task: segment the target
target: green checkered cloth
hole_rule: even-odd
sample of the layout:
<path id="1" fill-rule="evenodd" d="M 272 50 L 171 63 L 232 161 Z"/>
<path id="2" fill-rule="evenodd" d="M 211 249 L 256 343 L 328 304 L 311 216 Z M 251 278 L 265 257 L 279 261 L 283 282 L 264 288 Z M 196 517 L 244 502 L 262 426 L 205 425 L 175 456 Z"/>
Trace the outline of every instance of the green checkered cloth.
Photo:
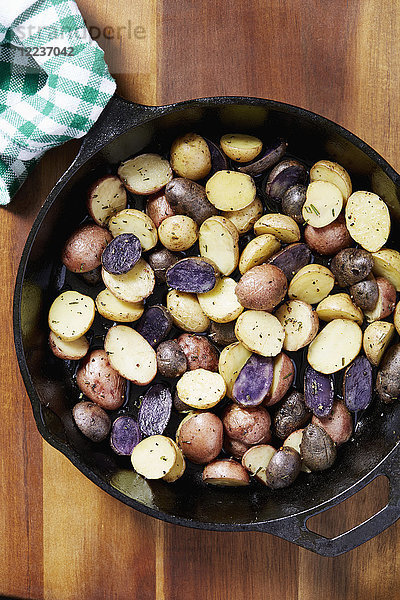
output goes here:
<path id="1" fill-rule="evenodd" d="M 0 205 L 8 204 L 41 156 L 50 148 L 61 144 L 70 139 L 84 136 L 95 122 L 115 91 L 116 84 L 110 75 L 101 49 L 90 37 L 82 17 L 75 3 L 71 0 L 0 0 Z"/>

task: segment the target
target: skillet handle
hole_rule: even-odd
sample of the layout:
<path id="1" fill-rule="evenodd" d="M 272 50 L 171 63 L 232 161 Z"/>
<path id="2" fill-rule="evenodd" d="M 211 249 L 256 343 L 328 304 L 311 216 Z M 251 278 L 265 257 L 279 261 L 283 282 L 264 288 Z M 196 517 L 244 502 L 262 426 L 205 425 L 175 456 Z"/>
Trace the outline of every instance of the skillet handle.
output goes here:
<path id="1" fill-rule="evenodd" d="M 349 530 L 333 538 L 328 538 L 310 530 L 307 526 L 308 519 L 332 507 L 340 502 L 334 501 L 320 510 L 314 510 L 285 518 L 274 523 L 261 524 L 255 530 L 271 533 L 325 557 L 335 557 L 354 549 L 381 533 L 400 518 L 400 489 L 399 444 L 384 463 L 378 466 L 371 477 L 356 490 L 359 491 L 379 475 L 385 475 L 389 481 L 389 498 L 386 506 L 366 520 Z"/>

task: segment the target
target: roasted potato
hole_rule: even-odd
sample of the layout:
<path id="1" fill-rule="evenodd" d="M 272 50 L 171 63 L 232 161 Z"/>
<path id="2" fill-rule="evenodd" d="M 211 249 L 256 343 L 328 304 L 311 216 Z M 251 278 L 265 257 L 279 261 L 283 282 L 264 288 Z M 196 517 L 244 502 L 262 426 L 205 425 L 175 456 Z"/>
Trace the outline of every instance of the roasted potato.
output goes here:
<path id="1" fill-rule="evenodd" d="M 187 405 L 196 409 L 209 409 L 215 406 L 225 396 L 226 390 L 226 385 L 222 376 L 218 373 L 201 368 L 191 371 L 186 371 L 178 381 L 176 389 L 179 399 Z"/>
<path id="2" fill-rule="evenodd" d="M 365 279 L 371 272 L 373 264 L 373 259 L 370 253 L 360 248 L 348 248 L 342 250 L 337 254 L 334 257 L 331 262 L 330 268 L 334 275 L 337 282 L 340 287 L 345 287 L 350 286 Z"/>
<path id="3" fill-rule="evenodd" d="M 229 170 L 222 170 L 215 173 L 206 183 L 206 191 L 207 197 L 213 206 L 219 210 L 226 211 L 235 211 L 240 210 L 251 204 L 254 200 L 256 196 L 256 187 L 252 178 L 247 174 Z"/>
<path id="4" fill-rule="evenodd" d="M 327 181 L 337 186 L 340 190 L 343 196 L 344 204 L 346 204 L 348 199 L 352 192 L 352 185 L 350 177 L 347 171 L 342 166 L 335 162 L 323 159 L 313 165 L 310 171 L 310 181 Z"/>
<path id="5" fill-rule="evenodd" d="M 378 289 L 378 299 L 374 308 L 370 311 L 363 310 L 368 322 L 372 322 L 378 320 L 383 319 L 391 315 L 395 308 L 396 304 L 396 290 L 390 281 L 382 277 L 377 277 L 376 282 Z"/>
<path id="6" fill-rule="evenodd" d="M 71 342 L 80 338 L 88 331 L 93 322 L 95 314 L 95 304 L 91 297 L 75 291 L 65 291 L 58 296 L 53 302 L 50 308 L 48 316 L 48 323 L 50 328 L 58 337 L 67 342 Z"/>
<path id="7" fill-rule="evenodd" d="M 136 331 L 153 347 L 155 347 L 167 337 L 171 330 L 173 325 L 173 319 L 167 308 L 162 305 L 152 305 L 144 312 L 143 316 L 136 327 Z"/>
<path id="8" fill-rule="evenodd" d="M 177 437 L 177 443 L 186 458 L 191 461 L 197 464 L 206 464 L 213 460 L 219 455 L 222 450 L 223 440 L 223 427 L 221 419 L 211 412 L 201 412 L 203 413 L 188 415 L 178 428 Z"/>
<path id="9" fill-rule="evenodd" d="M 311 256 L 310 250 L 306 244 L 302 243 L 295 243 L 287 246 L 282 250 L 268 259 L 268 263 L 280 268 L 284 273 L 288 281 L 289 282 L 299 270 L 310 262 Z"/>
<path id="10" fill-rule="evenodd" d="M 167 475 L 174 467 L 179 459 L 175 444 L 170 438 L 162 435 L 153 435 L 140 441 L 134 448 L 131 457 L 132 465 L 135 471 L 147 479 L 160 479 Z"/>
<path id="11" fill-rule="evenodd" d="M 321 427 L 315 424 L 309 424 L 304 430 L 300 450 L 301 457 L 305 465 L 312 471 L 319 471 L 324 470 L 332 466 L 336 458 L 336 447 L 333 441 L 325 430 Z"/>
<path id="12" fill-rule="evenodd" d="M 98 404 L 92 402 L 83 401 L 76 403 L 72 410 L 73 419 L 80 431 L 93 442 L 102 442 L 108 435 L 111 428 L 111 421 L 108 415 Z"/>
<path id="13" fill-rule="evenodd" d="M 362 332 L 358 324 L 353 321 L 345 319 L 335 319 L 326 325 L 324 329 L 317 335 L 311 343 L 308 350 L 308 362 L 315 370 L 321 373 L 328 374 L 334 373 L 344 368 L 357 356 L 361 349 L 362 343 Z"/>
<path id="14" fill-rule="evenodd" d="M 259 175 L 277 163 L 284 155 L 288 144 L 285 140 L 279 139 L 274 142 L 265 149 L 261 156 L 249 164 L 238 166 L 238 171 L 254 176 Z"/>
<path id="15" fill-rule="evenodd" d="M 204 187 L 189 179 L 181 178 L 175 178 L 168 183 L 165 189 L 165 195 L 168 202 L 175 214 L 181 214 L 186 215 L 193 219 L 199 226 L 210 217 L 218 214 L 217 210 L 208 200 Z"/>
<path id="16" fill-rule="evenodd" d="M 287 291 L 287 280 L 285 275 L 282 270 L 272 265 L 265 264 L 253 267 L 242 276 L 236 286 L 235 292 L 240 304 L 246 308 L 256 310 L 262 310 L 270 312 L 284 299 Z"/>
<path id="17" fill-rule="evenodd" d="M 245 468 L 239 463 L 232 459 L 218 459 L 220 460 L 215 460 L 205 466 L 202 477 L 204 482 L 209 484 L 223 486 L 238 486 L 249 485 L 250 481 L 249 476 Z"/>
<path id="18" fill-rule="evenodd" d="M 108 243 L 112 240 L 112 237 L 106 229 L 94 224 L 84 225 L 79 228 L 69 237 L 64 246 L 62 252 L 62 261 L 67 269 L 75 273 L 82 273 L 91 271 L 101 264 L 101 256 Z"/>
<path id="19" fill-rule="evenodd" d="M 254 231 L 256 235 L 271 234 L 280 241 L 287 244 L 297 242 L 300 240 L 300 231 L 296 222 L 290 217 L 286 215 L 278 213 L 267 213 L 259 218 L 257 222 L 254 225 Z"/>
<path id="20" fill-rule="evenodd" d="M 81 363 L 76 374 L 76 383 L 83 394 L 93 402 L 107 410 L 114 410 L 121 407 L 125 398 L 125 393 L 126 381 L 111 365 L 107 353 L 102 349 L 98 349 L 90 352 Z"/>
<path id="21" fill-rule="evenodd" d="M 239 342 L 235 342 L 225 347 L 220 354 L 218 369 L 226 384 L 226 393 L 228 397 L 232 398 L 232 393 L 234 384 L 241 370 L 252 354 L 252 353 Z"/>
<path id="22" fill-rule="evenodd" d="M 95 222 L 97 224 L 103 227 L 107 225 L 108 220 L 114 215 L 125 208 L 127 204 L 127 194 L 122 182 L 119 177 L 112 175 L 107 175 L 95 181 L 89 188 L 87 200 L 87 206 L 88 212 Z"/>
<path id="23" fill-rule="evenodd" d="M 220 323 L 211 321 L 210 329 L 208 335 L 211 341 L 219 345 L 223 346 L 227 346 L 238 341 L 235 334 L 235 322 L 231 321 L 226 323 Z"/>
<path id="24" fill-rule="evenodd" d="M 170 420 L 172 407 L 172 396 L 169 387 L 164 384 L 158 383 L 150 387 L 145 393 L 141 402 L 138 417 L 138 422 L 140 429 L 144 436 L 163 434 Z"/>
<path id="25" fill-rule="evenodd" d="M 273 422 L 275 435 L 283 440 L 287 438 L 291 433 L 303 426 L 311 419 L 311 413 L 305 404 L 303 395 L 297 391 L 293 391 L 285 398 L 275 414 Z"/>
<path id="26" fill-rule="evenodd" d="M 144 309 L 144 303 L 141 301 L 136 303 L 126 302 L 116 297 L 106 288 L 98 294 L 95 301 L 97 309 L 100 315 L 109 320 L 119 322 L 128 322 L 130 323 L 138 320 L 143 315 Z"/>
<path id="27" fill-rule="evenodd" d="M 181 376 L 187 369 L 187 360 L 185 354 L 179 345 L 175 340 L 167 340 L 159 344 L 156 351 L 157 367 L 160 374 L 166 377 L 172 378 Z"/>
<path id="28" fill-rule="evenodd" d="M 304 378 L 304 397 L 305 405 L 318 417 L 326 417 L 331 413 L 335 396 L 334 387 L 334 382 L 332 376 L 318 372 L 310 366 L 308 366 L 305 371 Z"/>
<path id="29" fill-rule="evenodd" d="M 273 315 L 261 310 L 247 310 L 240 315 L 236 321 L 235 332 L 237 339 L 249 350 L 263 356 L 276 356 L 281 352 L 285 337 L 285 332 L 279 320 Z"/>
<path id="30" fill-rule="evenodd" d="M 316 308 L 316 311 L 320 320 L 329 322 L 337 318 L 349 319 L 354 321 L 360 325 L 362 325 L 364 317 L 363 313 L 360 308 L 353 303 L 349 295 L 344 293 L 335 294 L 329 295 L 320 302 Z"/>
<path id="31" fill-rule="evenodd" d="M 247 445 L 254 445 L 259 443 L 263 443 L 270 433 L 271 423 L 271 419 L 267 410 L 263 406 L 249 407 L 242 407 L 233 403 L 224 409 L 222 420 L 225 434 L 230 438 L 241 442 Z"/>
<path id="32" fill-rule="evenodd" d="M 177 338 L 177 343 L 185 355 L 188 369 L 193 370 L 201 368 L 211 371 L 218 372 L 219 353 L 206 337 L 187 333 L 184 333 Z"/>
<path id="33" fill-rule="evenodd" d="M 284 335 L 283 346 L 285 350 L 292 351 L 296 351 L 308 345 L 314 339 L 318 332 L 319 322 L 317 313 L 313 310 L 311 305 L 305 302 L 298 300 L 291 300 L 281 305 L 277 310 L 275 314 L 284 330 Z"/>
<path id="34" fill-rule="evenodd" d="M 397 399 L 400 394 L 400 344 L 395 344 L 386 351 L 381 361 L 376 380 L 376 390 L 380 399 L 385 403 L 389 403 Z"/>
<path id="35" fill-rule="evenodd" d="M 233 160 L 240 163 L 252 161 L 259 155 L 262 149 L 263 145 L 260 139 L 250 135 L 238 133 L 236 134 L 226 134 L 221 137 L 220 141 L 220 145 L 224 153 Z"/>
<path id="36" fill-rule="evenodd" d="M 151 219 L 154 224 L 157 229 L 164 219 L 168 217 L 176 214 L 167 200 L 165 195 L 165 191 L 161 191 L 149 197 L 146 203 L 146 212 L 147 216 Z"/>
<path id="37" fill-rule="evenodd" d="M 333 273 L 326 267 L 316 263 L 302 267 L 294 276 L 289 285 L 288 292 L 289 299 L 295 299 L 312 304 L 318 303 L 329 295 L 334 286 L 335 279 Z"/>
<path id="38" fill-rule="evenodd" d="M 296 184 L 287 189 L 282 198 L 282 205 L 281 209 L 283 213 L 290 217 L 298 224 L 304 224 L 305 220 L 303 216 L 302 211 L 304 204 L 306 200 L 306 186 L 300 184 Z"/>
<path id="39" fill-rule="evenodd" d="M 174 140 L 171 147 L 171 151 L 170 160 L 172 168 L 178 176 L 187 178 L 196 181 L 204 178 L 211 171 L 211 157 L 208 145 L 204 138 L 195 133 L 187 133 Z"/>
<path id="40" fill-rule="evenodd" d="M 188 332 L 199 333 L 206 331 L 210 325 L 210 321 L 203 311 L 195 294 L 180 292 L 172 289 L 167 295 L 166 301 L 168 310 L 172 316 L 175 325 Z"/>
<path id="41" fill-rule="evenodd" d="M 66 360 L 79 360 L 85 356 L 89 349 L 89 343 L 87 339 L 84 335 L 76 340 L 70 341 L 66 341 L 61 338 L 52 331 L 50 329 L 49 340 L 49 345 L 51 350 L 56 357 Z"/>
<path id="42" fill-rule="evenodd" d="M 358 307 L 363 310 L 372 311 L 376 305 L 378 300 L 379 294 L 378 286 L 374 277 L 371 273 L 367 279 L 358 282 L 350 287 L 349 290 L 351 298 Z"/>
<path id="43" fill-rule="evenodd" d="M 180 260 L 169 268 L 166 274 L 166 281 L 169 287 L 182 292 L 197 293 L 201 294 L 209 292 L 215 288 L 219 279 L 219 272 L 215 264 L 208 259 L 197 257 L 189 257 Z"/>
<path id="44" fill-rule="evenodd" d="M 274 358 L 273 367 L 273 380 L 269 391 L 264 401 L 264 406 L 272 406 L 281 400 L 289 390 L 293 382 L 295 374 L 295 368 L 291 359 L 285 353 L 280 353 Z"/>
<path id="45" fill-rule="evenodd" d="M 342 401 L 336 400 L 333 404 L 331 413 L 325 417 L 317 417 L 313 415 L 311 423 L 323 428 L 328 434 L 336 445 L 338 446 L 348 441 L 353 433 L 353 421 L 350 412 Z"/>
<path id="46" fill-rule="evenodd" d="M 239 301 L 235 292 L 236 286 L 235 280 L 228 277 L 224 277 L 219 280 L 214 289 L 206 293 L 198 293 L 198 299 L 199 303 L 204 313 L 213 321 L 219 323 L 226 323 L 234 320 L 242 313 L 244 309 L 243 305 Z"/>
<path id="47" fill-rule="evenodd" d="M 270 445 L 266 444 L 260 444 L 249 448 L 242 456 L 242 464 L 255 478 L 265 484 L 266 482 L 266 470 L 272 457 L 276 453 L 276 449 Z"/>
<path id="48" fill-rule="evenodd" d="M 375 276 L 380 276 L 385 278 L 393 284 L 397 291 L 400 291 L 400 253 L 394 249 L 384 248 L 383 249 L 373 253 L 373 272 Z"/>
<path id="49" fill-rule="evenodd" d="M 296 160 L 288 159 L 289 160 L 284 160 L 275 165 L 268 175 L 265 191 L 268 196 L 276 201 L 280 201 L 289 188 L 297 184 L 302 184 L 306 182 L 307 172 L 304 166 Z"/>
<path id="50" fill-rule="evenodd" d="M 231 274 L 237 268 L 239 257 L 239 248 L 238 244 L 239 238 L 239 234 L 235 226 L 230 220 L 220 216 L 207 218 L 200 227 L 199 236 L 199 243 L 200 255 L 211 260 L 217 267 L 222 274 L 226 276 Z"/>
<path id="51" fill-rule="evenodd" d="M 357 412 L 366 408 L 370 403 L 372 399 L 373 386 L 372 379 L 372 368 L 367 358 L 363 356 L 359 356 L 346 368 L 343 379 L 343 396 L 346 407 L 353 412 Z"/>
<path id="52" fill-rule="evenodd" d="M 138 385 L 146 385 L 153 380 L 157 372 L 157 363 L 155 351 L 151 346 L 140 334 L 130 327 L 125 325 L 115 325 L 109 329 L 104 341 L 104 348 L 108 355 L 111 366 L 122 376 Z"/>
<path id="53" fill-rule="evenodd" d="M 307 244 L 313 252 L 315 252 L 321 255 L 332 256 L 344 249 L 353 246 L 353 241 L 347 229 L 344 216 L 341 214 L 336 220 L 323 227 L 318 228 L 312 227 L 309 223 L 304 230 L 304 237 Z"/>
<path id="54" fill-rule="evenodd" d="M 263 234 L 250 240 L 243 250 L 239 262 L 239 270 L 242 275 L 254 267 L 261 265 L 278 252 L 281 247 L 280 243 L 274 235 L 270 234 Z"/>
<path id="55" fill-rule="evenodd" d="M 111 274 L 103 268 L 102 273 L 103 282 L 109 291 L 116 297 L 124 302 L 133 303 L 139 303 L 150 295 L 153 291 L 155 284 L 155 277 L 154 272 L 148 263 L 141 257 L 131 270 L 126 273 L 118 275 Z"/>
<path id="56" fill-rule="evenodd" d="M 155 193 L 162 189 L 173 177 L 172 169 L 168 161 L 158 154 L 146 153 L 135 157 L 121 163 L 118 169 L 118 174 L 123 183 L 128 190 L 135 194 L 148 195 Z"/>
<path id="57" fill-rule="evenodd" d="M 138 424 L 132 416 L 126 415 L 122 415 L 113 420 L 110 436 L 110 445 L 112 449 L 116 454 L 124 456 L 130 456 L 135 446 L 141 441 L 142 437 Z"/>
<path id="58" fill-rule="evenodd" d="M 271 358 L 261 356 L 253 354 L 247 361 L 240 371 L 233 386 L 232 393 L 232 397 L 235 402 L 243 407 L 256 406 L 262 404 L 270 390 L 273 377 L 273 362 Z"/>
<path id="59" fill-rule="evenodd" d="M 367 358 L 374 366 L 378 366 L 384 354 L 393 338 L 395 332 L 395 328 L 393 324 L 385 321 L 374 321 L 368 325 L 363 334 L 363 348 Z"/>
<path id="60" fill-rule="evenodd" d="M 370 252 L 378 252 L 387 241 L 390 231 L 390 217 L 388 207 L 381 198 L 372 192 L 360 191 L 355 191 L 348 199 L 345 210 L 346 224 L 351 237 L 365 249 Z"/>
<path id="61" fill-rule="evenodd" d="M 343 207 L 343 196 L 340 190 L 335 184 L 325 181 L 313 181 L 308 185 L 306 193 L 306 200 L 302 209 L 302 214 L 305 222 L 315 228 L 325 227 L 337 219 Z"/>
<path id="62" fill-rule="evenodd" d="M 156 246 L 158 239 L 157 230 L 152 220 L 143 212 L 139 210 L 129 208 L 121 211 L 110 219 L 108 223 L 108 227 L 114 238 L 122 234 L 134 234 L 138 239 L 143 250 L 144 251 L 148 251 Z"/>
<path id="63" fill-rule="evenodd" d="M 164 247 L 171 251 L 181 251 L 189 249 L 197 241 L 199 233 L 198 227 L 195 221 L 189 217 L 184 215 L 176 215 L 164 219 L 158 229 L 159 238 Z"/>
<path id="64" fill-rule="evenodd" d="M 260 199 L 256 197 L 253 202 L 244 208 L 236 211 L 232 211 L 222 212 L 222 216 L 230 220 L 236 227 L 240 235 L 246 233 L 251 230 L 254 224 L 261 216 L 263 212 L 263 205 Z"/>
<path id="65" fill-rule="evenodd" d="M 118 275 L 126 273 L 132 269 L 141 257 L 142 249 L 139 239 L 133 234 L 125 233 L 117 236 L 107 245 L 102 254 L 101 261 L 104 269 L 109 273 Z"/>
<path id="66" fill-rule="evenodd" d="M 179 260 L 180 256 L 171 252 L 165 248 L 161 248 L 163 249 L 153 251 L 148 257 L 149 264 L 153 270 L 156 277 L 158 281 L 165 282 L 166 280 L 166 271 L 174 264 Z"/>
<path id="67" fill-rule="evenodd" d="M 275 489 L 285 488 L 293 483 L 299 474 L 301 469 L 301 459 L 300 455 L 296 450 L 289 446 L 283 446 L 272 455 L 265 472 L 265 482 L 268 487 Z"/>

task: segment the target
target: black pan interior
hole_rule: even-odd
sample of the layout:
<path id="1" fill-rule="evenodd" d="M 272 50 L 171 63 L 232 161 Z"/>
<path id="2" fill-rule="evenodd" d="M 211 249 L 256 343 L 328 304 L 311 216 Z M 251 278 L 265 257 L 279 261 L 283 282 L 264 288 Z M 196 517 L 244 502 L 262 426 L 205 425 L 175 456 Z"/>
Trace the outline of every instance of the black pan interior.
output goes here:
<path id="1" fill-rule="evenodd" d="M 120 161 L 146 148 L 157 150 L 167 148 L 178 133 L 193 130 L 216 141 L 222 133 L 241 130 L 269 139 L 277 135 L 287 139 L 289 153 L 309 165 L 323 157 L 338 161 L 351 173 L 354 189 L 369 189 L 381 195 L 391 208 L 393 221 L 400 213 L 398 177 L 385 161 L 359 140 L 333 123 L 297 108 L 261 100 L 219 98 L 189 102 L 159 110 L 156 116 L 114 138 L 110 122 L 107 136 L 111 141 L 67 177 L 64 184 L 45 204 L 35 224 L 25 249 L 17 282 L 15 301 L 16 346 L 21 368 L 31 400 L 36 421 L 41 434 L 52 444 L 69 457 L 77 467 L 104 489 L 126 503 L 142 511 L 167 520 L 199 527 L 234 529 L 250 528 L 254 524 L 278 519 L 321 506 L 351 489 L 381 463 L 399 440 L 400 404 L 384 405 L 376 401 L 359 420 L 354 438 L 340 450 L 334 467 L 321 474 L 303 475 L 288 489 L 272 491 L 253 483 L 249 488 L 225 489 L 205 486 L 197 469 L 189 469 L 183 478 L 173 485 L 162 482 L 145 482 L 133 472 L 126 458 L 116 457 L 106 444 L 96 445 L 83 438 L 71 422 L 70 408 L 77 399 L 77 391 L 71 383 L 74 365 L 64 365 L 52 356 L 47 347 L 47 315 L 50 304 L 63 285 L 74 285 L 73 278 L 65 280 L 65 271 L 59 267 L 60 250 L 67 236 L 84 219 L 86 191 L 90 183 L 103 174 L 114 170 Z M 105 327 L 96 323 L 93 344 L 100 346 Z M 390 245 L 396 248 L 397 228 L 395 224 Z M 87 287 L 86 291 L 94 297 L 99 289 Z M 131 409 L 139 392 L 132 392 Z"/>

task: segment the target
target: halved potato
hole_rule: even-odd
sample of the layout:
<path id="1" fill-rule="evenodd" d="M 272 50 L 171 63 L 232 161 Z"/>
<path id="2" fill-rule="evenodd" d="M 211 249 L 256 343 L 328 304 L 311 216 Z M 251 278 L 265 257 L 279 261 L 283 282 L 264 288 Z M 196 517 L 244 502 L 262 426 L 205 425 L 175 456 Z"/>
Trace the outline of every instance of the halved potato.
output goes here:
<path id="1" fill-rule="evenodd" d="M 353 320 L 360 325 L 362 325 L 364 317 L 362 310 L 353 303 L 349 295 L 344 293 L 339 293 L 337 294 L 329 295 L 319 303 L 316 309 L 319 318 L 324 321 L 328 322 L 338 318 Z"/>
<path id="2" fill-rule="evenodd" d="M 122 162 L 118 169 L 118 174 L 127 189 L 135 194 L 148 195 L 156 192 L 163 188 L 173 177 L 173 173 L 169 162 L 158 154 L 146 153 L 135 157 L 126 161 Z"/>
<path id="3" fill-rule="evenodd" d="M 283 346 L 285 350 L 292 351 L 296 351 L 304 347 L 312 341 L 318 333 L 319 321 L 317 313 L 313 310 L 310 304 L 299 300 L 290 300 L 279 307 L 275 314 L 284 329 L 285 335 Z"/>
<path id="4" fill-rule="evenodd" d="M 307 223 L 316 228 L 324 227 L 334 221 L 339 215 L 343 206 L 343 196 L 341 191 L 335 184 L 325 181 L 313 181 L 308 185 L 306 193 L 306 200 L 303 206 L 302 211 L 303 217 Z"/>
<path id="5" fill-rule="evenodd" d="M 149 296 L 153 291 L 155 284 L 155 276 L 153 270 L 148 263 L 141 258 L 129 272 L 120 275 L 116 275 L 109 273 L 103 268 L 102 273 L 103 282 L 110 292 L 119 299 L 131 303 L 138 303 Z"/>
<path id="6" fill-rule="evenodd" d="M 374 366 L 378 366 L 386 350 L 393 338 L 395 332 L 395 328 L 393 324 L 385 321 L 374 321 L 365 329 L 363 337 L 363 347 L 365 354 L 368 359 Z"/>
<path id="7" fill-rule="evenodd" d="M 394 325 L 396 329 L 397 333 L 399 333 L 400 335 L 400 302 L 398 302 L 395 308 L 394 315 L 393 314 Z"/>
<path id="8" fill-rule="evenodd" d="M 175 445 L 171 439 L 162 435 L 152 435 L 139 442 L 134 448 L 131 457 L 132 465 L 135 471 L 147 479 L 160 479 L 170 474 L 176 465 L 178 457 Z"/>
<path id="9" fill-rule="evenodd" d="M 232 394 L 233 386 L 241 370 L 252 354 L 248 349 L 239 342 L 236 342 L 225 347 L 220 353 L 218 369 L 226 384 L 226 395 L 230 398 L 232 398 Z"/>
<path id="10" fill-rule="evenodd" d="M 85 356 L 89 349 L 89 343 L 86 337 L 84 336 L 72 341 L 66 341 L 59 337 L 52 331 L 50 331 L 49 338 L 49 344 L 53 354 L 59 358 L 66 360 L 79 360 Z"/>
<path id="11" fill-rule="evenodd" d="M 204 313 L 213 321 L 219 323 L 226 323 L 234 320 L 243 312 L 244 308 L 239 302 L 235 293 L 236 282 L 233 278 L 225 277 L 219 280 L 216 285 L 211 291 L 197 295 L 199 303 Z"/>
<path id="12" fill-rule="evenodd" d="M 275 357 L 273 367 L 273 380 L 268 394 L 263 402 L 263 405 L 268 407 L 273 405 L 280 401 L 285 395 L 287 393 L 293 382 L 295 374 L 295 368 L 293 362 L 286 354 L 282 352 Z"/>
<path id="13" fill-rule="evenodd" d="M 396 289 L 396 291 L 400 291 L 400 253 L 394 249 L 385 248 L 373 253 L 373 270 L 374 275 L 383 277 L 392 283 Z"/>
<path id="14" fill-rule="evenodd" d="M 200 228 L 199 235 L 199 243 L 200 255 L 213 261 L 223 275 L 229 275 L 236 269 L 239 258 L 239 248 L 238 244 L 239 238 L 239 234 L 234 224 L 229 220 L 221 216 L 214 216 L 205 220 Z"/>
<path id="15" fill-rule="evenodd" d="M 112 294 L 108 289 L 103 289 L 97 296 L 95 301 L 97 309 L 101 316 L 112 321 L 123 322 L 133 322 L 138 320 L 142 315 L 144 311 L 144 305 L 142 301 L 135 303 L 123 301 Z"/>
<path id="16" fill-rule="evenodd" d="M 263 213 L 263 205 L 260 199 L 256 197 L 253 202 L 244 208 L 236 211 L 222 212 L 220 215 L 230 220 L 236 227 L 240 235 L 248 232 Z"/>
<path id="17" fill-rule="evenodd" d="M 388 208 L 384 201 L 377 195 L 368 191 L 356 191 L 350 196 L 346 205 L 345 215 L 347 228 L 352 238 L 366 250 L 370 252 L 378 252 L 387 241 L 390 231 L 390 216 Z"/>
<path id="18" fill-rule="evenodd" d="M 243 274 L 252 268 L 260 265 L 266 261 L 280 250 L 281 246 L 279 241 L 274 235 L 266 233 L 258 236 L 249 242 L 244 249 L 240 257 L 239 264 L 239 269 L 242 275 Z"/>
<path id="19" fill-rule="evenodd" d="M 326 266 L 314 263 L 305 266 L 298 271 L 294 276 L 289 285 L 288 292 L 289 298 L 301 300 L 310 304 L 314 304 L 319 302 L 328 296 L 334 286 L 335 278 L 332 272 Z"/>
<path id="20" fill-rule="evenodd" d="M 254 225 L 254 231 L 257 236 L 263 234 L 271 234 L 284 243 L 293 243 L 300 240 L 300 231 L 298 225 L 292 218 L 286 215 L 278 213 L 267 213 L 260 218 Z"/>
<path id="21" fill-rule="evenodd" d="M 142 211 L 134 209 L 126 209 L 121 211 L 110 219 L 108 223 L 108 227 L 111 233 L 114 237 L 124 233 L 132 233 L 139 239 L 143 251 L 147 251 L 156 246 L 158 239 L 157 230 L 152 220 Z"/>
<path id="22" fill-rule="evenodd" d="M 171 441 L 175 448 L 176 454 L 176 459 L 174 464 L 167 474 L 162 477 L 162 479 L 170 483 L 177 481 L 184 473 L 186 468 L 185 458 L 181 450 L 173 440 Z"/>
<path id="23" fill-rule="evenodd" d="M 203 481 L 209 484 L 223 486 L 238 486 L 249 485 L 250 479 L 246 469 L 238 462 L 232 459 L 217 459 L 206 465 L 203 471 Z"/>
<path id="24" fill-rule="evenodd" d="M 310 181 L 325 181 L 336 185 L 340 190 L 343 196 L 344 204 L 346 204 L 348 199 L 352 192 L 352 185 L 350 177 L 347 171 L 342 166 L 335 162 L 327 160 L 320 160 L 311 167 L 310 174 Z"/>
<path id="25" fill-rule="evenodd" d="M 197 224 L 193 219 L 185 215 L 173 215 L 163 220 L 158 229 L 158 233 L 160 240 L 164 247 L 171 251 L 183 251 L 189 249 L 198 240 L 199 230 Z"/>
<path id="26" fill-rule="evenodd" d="M 291 433 L 283 442 L 283 446 L 288 446 L 296 450 L 300 455 L 301 453 L 300 448 L 302 440 L 303 434 L 304 429 L 298 429 Z M 311 470 L 305 465 L 303 461 L 302 462 L 301 471 L 308 473 L 311 473 Z"/>
<path id="27" fill-rule="evenodd" d="M 157 373 L 157 365 L 156 354 L 154 350 L 147 341 L 139 333 L 129 326 L 123 325 L 115 325 L 109 329 L 104 341 L 104 348 L 108 355 L 111 366 L 122 376 L 138 385 L 146 385 L 152 381 Z"/>
<path id="28" fill-rule="evenodd" d="M 196 181 L 205 177 L 210 171 L 212 165 L 210 151 L 207 143 L 204 138 L 196 133 L 189 132 L 179 137 L 172 142 L 170 159 L 172 168 L 178 176 L 190 179 Z"/>
<path id="29" fill-rule="evenodd" d="M 95 314 L 95 305 L 92 298 L 76 291 L 65 291 L 58 296 L 53 302 L 50 308 L 48 318 L 48 323 L 51 330 L 64 341 L 72 341 L 76 340 L 84 335 L 92 325 Z"/>
<path id="30" fill-rule="evenodd" d="M 201 368 L 185 372 L 178 381 L 176 389 L 179 399 L 187 405 L 196 409 L 208 409 L 214 407 L 225 396 L 226 390 L 226 386 L 224 378 L 220 374 Z"/>
<path id="31" fill-rule="evenodd" d="M 208 200 L 218 209 L 224 211 L 236 211 L 244 208 L 253 202 L 256 196 L 256 187 L 254 181 L 249 175 L 235 171 L 227 170 L 222 170 L 217 172 L 206 182 L 206 192 Z"/>
<path id="32" fill-rule="evenodd" d="M 98 180 L 93 183 L 88 192 L 87 204 L 87 208 L 90 215 L 97 224 L 101 226 L 105 226 L 110 218 L 122 210 L 126 208 L 127 202 L 127 194 L 122 182 L 119 177 L 112 175 L 108 175 Z"/>
<path id="33" fill-rule="evenodd" d="M 273 315 L 263 311 L 251 310 L 247 310 L 238 317 L 235 328 L 235 334 L 239 341 L 249 350 L 263 356 L 269 357 L 278 355 L 282 348 L 285 336 L 284 330 L 278 319 Z"/>
<path id="34" fill-rule="evenodd" d="M 369 323 L 386 318 L 392 314 L 395 309 L 396 303 L 396 290 L 392 283 L 383 277 L 377 277 L 376 282 L 378 289 L 378 299 L 373 309 L 369 311 L 364 310 L 364 315 Z"/>
<path id="35" fill-rule="evenodd" d="M 263 145 L 262 141 L 257 137 L 245 134 L 238 133 L 236 134 L 226 134 L 221 137 L 220 142 L 221 149 L 228 157 L 237 162 L 248 162 L 254 160 L 261 152 Z"/>
<path id="36" fill-rule="evenodd" d="M 242 465 L 258 480 L 265 484 L 266 484 L 266 470 L 272 457 L 276 453 L 276 449 L 270 445 L 265 444 L 261 444 L 249 448 L 244 454 L 242 458 Z"/>
<path id="37" fill-rule="evenodd" d="M 344 319 L 335 319 L 327 324 L 323 330 L 319 333 L 311 343 L 308 350 L 308 363 L 317 371 L 326 374 L 334 373 L 346 367 L 360 352 L 362 345 L 362 332 L 358 324 L 353 321 Z"/>
<path id="38" fill-rule="evenodd" d="M 189 332 L 198 333 L 206 331 L 210 324 L 210 320 L 203 311 L 195 294 L 180 292 L 176 290 L 172 290 L 167 294 L 166 305 L 176 325 L 185 331 Z"/>

